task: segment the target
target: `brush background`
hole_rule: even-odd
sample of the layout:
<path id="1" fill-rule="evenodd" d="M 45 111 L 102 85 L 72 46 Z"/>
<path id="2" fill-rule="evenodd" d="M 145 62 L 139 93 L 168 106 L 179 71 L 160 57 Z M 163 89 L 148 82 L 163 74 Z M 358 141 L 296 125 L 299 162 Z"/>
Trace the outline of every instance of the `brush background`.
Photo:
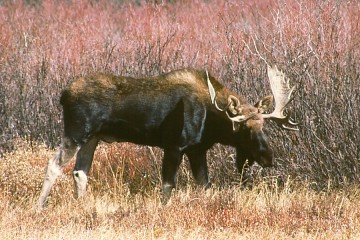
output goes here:
<path id="1" fill-rule="evenodd" d="M 69 222 L 75 235 L 93 221 L 97 230 L 105 226 L 112 229 L 108 216 L 109 210 L 98 211 L 113 205 L 114 222 L 122 225 L 126 217 L 136 222 L 136 214 L 152 219 L 140 236 L 130 234 L 135 229 L 124 225 L 120 229 L 134 237 L 165 238 L 178 236 L 220 238 L 221 224 L 229 230 L 227 237 L 251 229 L 272 229 L 277 237 L 288 236 L 290 220 L 299 213 L 299 224 L 294 227 L 296 233 L 302 232 L 304 220 L 315 227 L 303 232 L 311 236 L 320 229 L 318 222 L 332 237 L 337 226 L 346 225 L 340 236 L 347 231 L 353 237 L 360 212 L 351 212 L 358 204 L 356 187 L 360 180 L 359 144 L 360 66 L 360 1 L 265 0 L 261 1 L 188 1 L 93 1 L 14 0 L 0 2 L 0 186 L 3 205 L 0 235 L 13 237 L 4 226 L 14 224 L 15 234 L 22 234 L 14 223 L 34 220 L 24 233 L 28 238 L 33 228 L 54 223 L 55 232 L 60 234 L 61 222 Z M 251 168 L 249 181 L 240 188 L 241 177 L 235 170 L 233 149 L 216 144 L 208 154 L 210 175 L 215 187 L 209 194 L 196 189 L 187 162 L 183 163 L 178 179 L 178 191 L 173 200 L 178 206 L 159 207 L 158 198 L 162 151 L 126 143 L 99 146 L 96 152 L 94 165 L 90 174 L 89 204 L 78 208 L 71 197 L 71 164 L 65 170 L 65 176 L 58 180 L 49 203 L 52 209 L 42 221 L 29 209 L 39 193 L 45 165 L 59 143 L 62 130 L 61 108 L 59 98 L 61 91 L 74 77 L 97 71 L 137 77 L 152 76 L 183 67 L 206 68 L 227 87 L 246 97 L 252 103 L 270 93 L 265 62 L 278 65 L 297 87 L 291 107 L 293 119 L 301 123 L 299 132 L 283 131 L 268 120 L 265 129 L 275 153 L 275 168 L 265 169 L 255 166 Z M 256 208 L 258 201 L 279 210 L 285 215 L 278 215 Z M 334 218 L 330 210 L 347 205 L 349 212 L 344 211 L 344 218 Z M 180 225 L 180 231 L 176 230 L 176 216 L 168 216 L 173 210 L 180 219 L 189 217 L 188 224 Z M 37 236 L 60 237 L 38 229 Z M 288 202 L 280 206 L 276 203 L 282 195 Z M 73 208 L 74 215 L 65 217 L 63 212 Z M 260 217 L 255 222 L 250 219 L 251 212 Z M 158 221 L 164 223 L 156 235 Z M 268 236 L 261 231 L 253 236 Z M 203 228 L 213 230 L 209 236 Z M 332 218 L 339 220 L 334 226 Z M 196 212 L 198 217 L 193 216 L 190 212 Z"/>

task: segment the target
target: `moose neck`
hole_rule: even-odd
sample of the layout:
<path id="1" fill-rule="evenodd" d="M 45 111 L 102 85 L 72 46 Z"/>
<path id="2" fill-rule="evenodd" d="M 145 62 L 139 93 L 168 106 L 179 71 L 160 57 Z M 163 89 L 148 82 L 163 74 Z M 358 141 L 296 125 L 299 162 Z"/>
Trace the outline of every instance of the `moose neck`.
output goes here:
<path id="1" fill-rule="evenodd" d="M 238 132 L 234 132 L 232 121 L 228 117 L 225 112 L 221 112 L 216 109 L 212 111 L 208 111 L 206 123 L 204 131 L 204 139 L 209 142 L 209 144 L 219 143 L 232 146 L 236 146 L 238 141 Z"/>

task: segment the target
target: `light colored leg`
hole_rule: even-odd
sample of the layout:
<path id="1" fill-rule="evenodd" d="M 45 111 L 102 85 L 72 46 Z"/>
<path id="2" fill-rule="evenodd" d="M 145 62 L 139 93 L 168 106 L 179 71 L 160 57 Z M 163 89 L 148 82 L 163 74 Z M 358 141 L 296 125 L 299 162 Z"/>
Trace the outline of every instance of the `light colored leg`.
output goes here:
<path id="1" fill-rule="evenodd" d="M 80 198 L 84 196 L 86 192 L 86 187 L 88 179 L 88 178 L 84 171 L 80 170 L 76 171 L 73 171 L 73 175 L 75 183 L 75 198 Z"/>
<path id="2" fill-rule="evenodd" d="M 70 145 L 66 142 L 64 142 L 64 144 L 60 146 L 60 147 L 57 153 L 54 157 L 49 160 L 46 170 L 46 172 L 39 199 L 37 204 L 37 208 L 40 210 L 45 206 L 47 198 L 53 185 L 54 185 L 55 181 L 62 173 L 62 168 L 69 162 L 76 152 L 76 146 L 75 146 L 71 144 Z M 65 150 L 63 146 L 67 147 Z"/>
<path id="3" fill-rule="evenodd" d="M 80 198 L 84 196 L 86 192 L 86 187 L 88 179 L 88 175 L 92 164 L 94 153 L 95 150 L 99 140 L 96 136 L 91 137 L 86 143 L 82 145 L 77 153 L 75 166 L 74 169 L 73 173 L 74 181 L 74 192 L 75 198 Z"/>
<path id="4" fill-rule="evenodd" d="M 59 163 L 62 154 L 62 150 L 59 150 L 56 156 L 49 160 L 47 167 L 45 176 L 40 195 L 38 202 L 38 209 L 42 209 L 44 206 L 46 202 L 46 200 L 53 185 L 56 179 L 61 173 L 62 172 L 60 167 L 58 163 Z"/>

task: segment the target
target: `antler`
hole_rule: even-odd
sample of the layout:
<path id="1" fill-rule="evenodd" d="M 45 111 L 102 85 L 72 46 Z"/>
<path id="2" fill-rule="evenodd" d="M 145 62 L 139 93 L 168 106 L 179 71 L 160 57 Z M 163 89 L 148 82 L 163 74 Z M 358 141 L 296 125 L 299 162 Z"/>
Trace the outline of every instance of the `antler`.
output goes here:
<path id="1" fill-rule="evenodd" d="M 247 119 L 245 116 L 240 114 L 241 110 L 240 112 L 238 109 L 240 105 L 240 102 L 238 98 L 232 95 L 228 95 L 228 101 L 227 105 L 223 108 L 219 107 L 216 101 L 216 93 L 214 88 L 209 78 L 208 72 L 206 69 L 207 81 L 207 82 L 211 99 L 211 102 L 215 105 L 216 109 L 223 112 L 225 111 L 229 119 L 232 121 L 233 125 L 233 129 L 235 130 L 235 122 L 239 122 L 244 121 Z M 232 117 L 231 117 L 227 111 L 228 110 L 234 115 L 236 116 Z"/>
<path id="2" fill-rule="evenodd" d="M 229 95 L 228 99 L 228 103 L 227 104 L 223 109 L 219 107 L 215 99 L 214 100 L 214 104 L 215 106 L 218 110 L 224 112 L 222 111 L 230 110 L 233 114 L 237 114 L 237 112 L 238 111 L 234 110 L 240 106 L 240 102 L 239 99 L 232 95 Z M 235 106 L 234 104 L 235 101 Z"/>
<path id="3" fill-rule="evenodd" d="M 228 99 L 228 101 L 227 105 L 223 108 L 220 108 L 217 103 L 216 100 L 216 93 L 214 88 L 209 78 L 208 72 L 206 69 L 207 81 L 207 82 L 211 99 L 212 103 L 215 105 L 216 109 L 222 112 L 227 111 L 225 110 L 230 110 L 231 113 L 235 115 L 238 114 L 237 108 L 238 109 L 240 105 L 240 102 L 238 98 L 232 95 L 229 95 L 227 101 Z"/>
<path id="4" fill-rule="evenodd" d="M 286 106 L 290 103 L 293 98 L 291 96 L 296 86 L 290 88 L 289 84 L 289 80 L 285 80 L 285 74 L 281 71 L 278 70 L 276 66 L 272 67 L 268 66 L 268 75 L 272 92 L 274 97 L 275 104 L 275 108 L 273 112 L 269 114 L 263 114 L 263 118 L 268 118 L 274 120 L 277 124 L 285 129 L 292 130 L 300 130 L 297 128 L 293 128 L 300 124 L 291 121 L 289 116 L 284 113 Z M 286 126 L 285 124 L 292 126 L 290 127 Z"/>

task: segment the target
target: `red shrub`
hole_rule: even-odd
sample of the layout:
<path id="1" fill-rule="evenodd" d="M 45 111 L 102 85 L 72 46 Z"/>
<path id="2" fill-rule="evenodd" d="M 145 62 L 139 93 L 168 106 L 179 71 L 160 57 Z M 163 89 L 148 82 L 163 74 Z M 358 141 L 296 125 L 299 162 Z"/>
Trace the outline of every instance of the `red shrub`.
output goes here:
<path id="1" fill-rule="evenodd" d="M 298 87 L 294 104 L 294 115 L 303 125 L 299 134 L 284 132 L 270 125 L 269 134 L 273 142 L 278 165 L 276 169 L 266 171 L 265 176 L 279 176 L 281 180 L 289 175 L 316 182 L 320 188 L 330 179 L 335 183 L 359 182 L 359 88 L 360 53 L 358 43 L 360 30 L 359 17 L 360 3 L 356 1 L 285 1 L 278 0 L 256 1 L 171 1 L 162 4 L 148 3 L 119 3 L 115 1 L 27 1 L 16 0 L 0 3 L 0 115 L 0 152 L 11 149 L 13 138 L 26 136 L 31 139 L 43 141 L 52 147 L 58 143 L 61 132 L 61 110 L 57 101 L 61 90 L 74 76 L 94 71 L 107 71 L 134 76 L 151 75 L 186 66 L 208 69 L 229 87 L 246 96 L 253 102 L 260 97 L 269 93 L 266 77 L 266 62 L 279 65 Z M 212 170 L 222 172 L 220 165 L 212 164 Z M 226 156 L 230 156 L 231 152 L 225 148 Z"/>

